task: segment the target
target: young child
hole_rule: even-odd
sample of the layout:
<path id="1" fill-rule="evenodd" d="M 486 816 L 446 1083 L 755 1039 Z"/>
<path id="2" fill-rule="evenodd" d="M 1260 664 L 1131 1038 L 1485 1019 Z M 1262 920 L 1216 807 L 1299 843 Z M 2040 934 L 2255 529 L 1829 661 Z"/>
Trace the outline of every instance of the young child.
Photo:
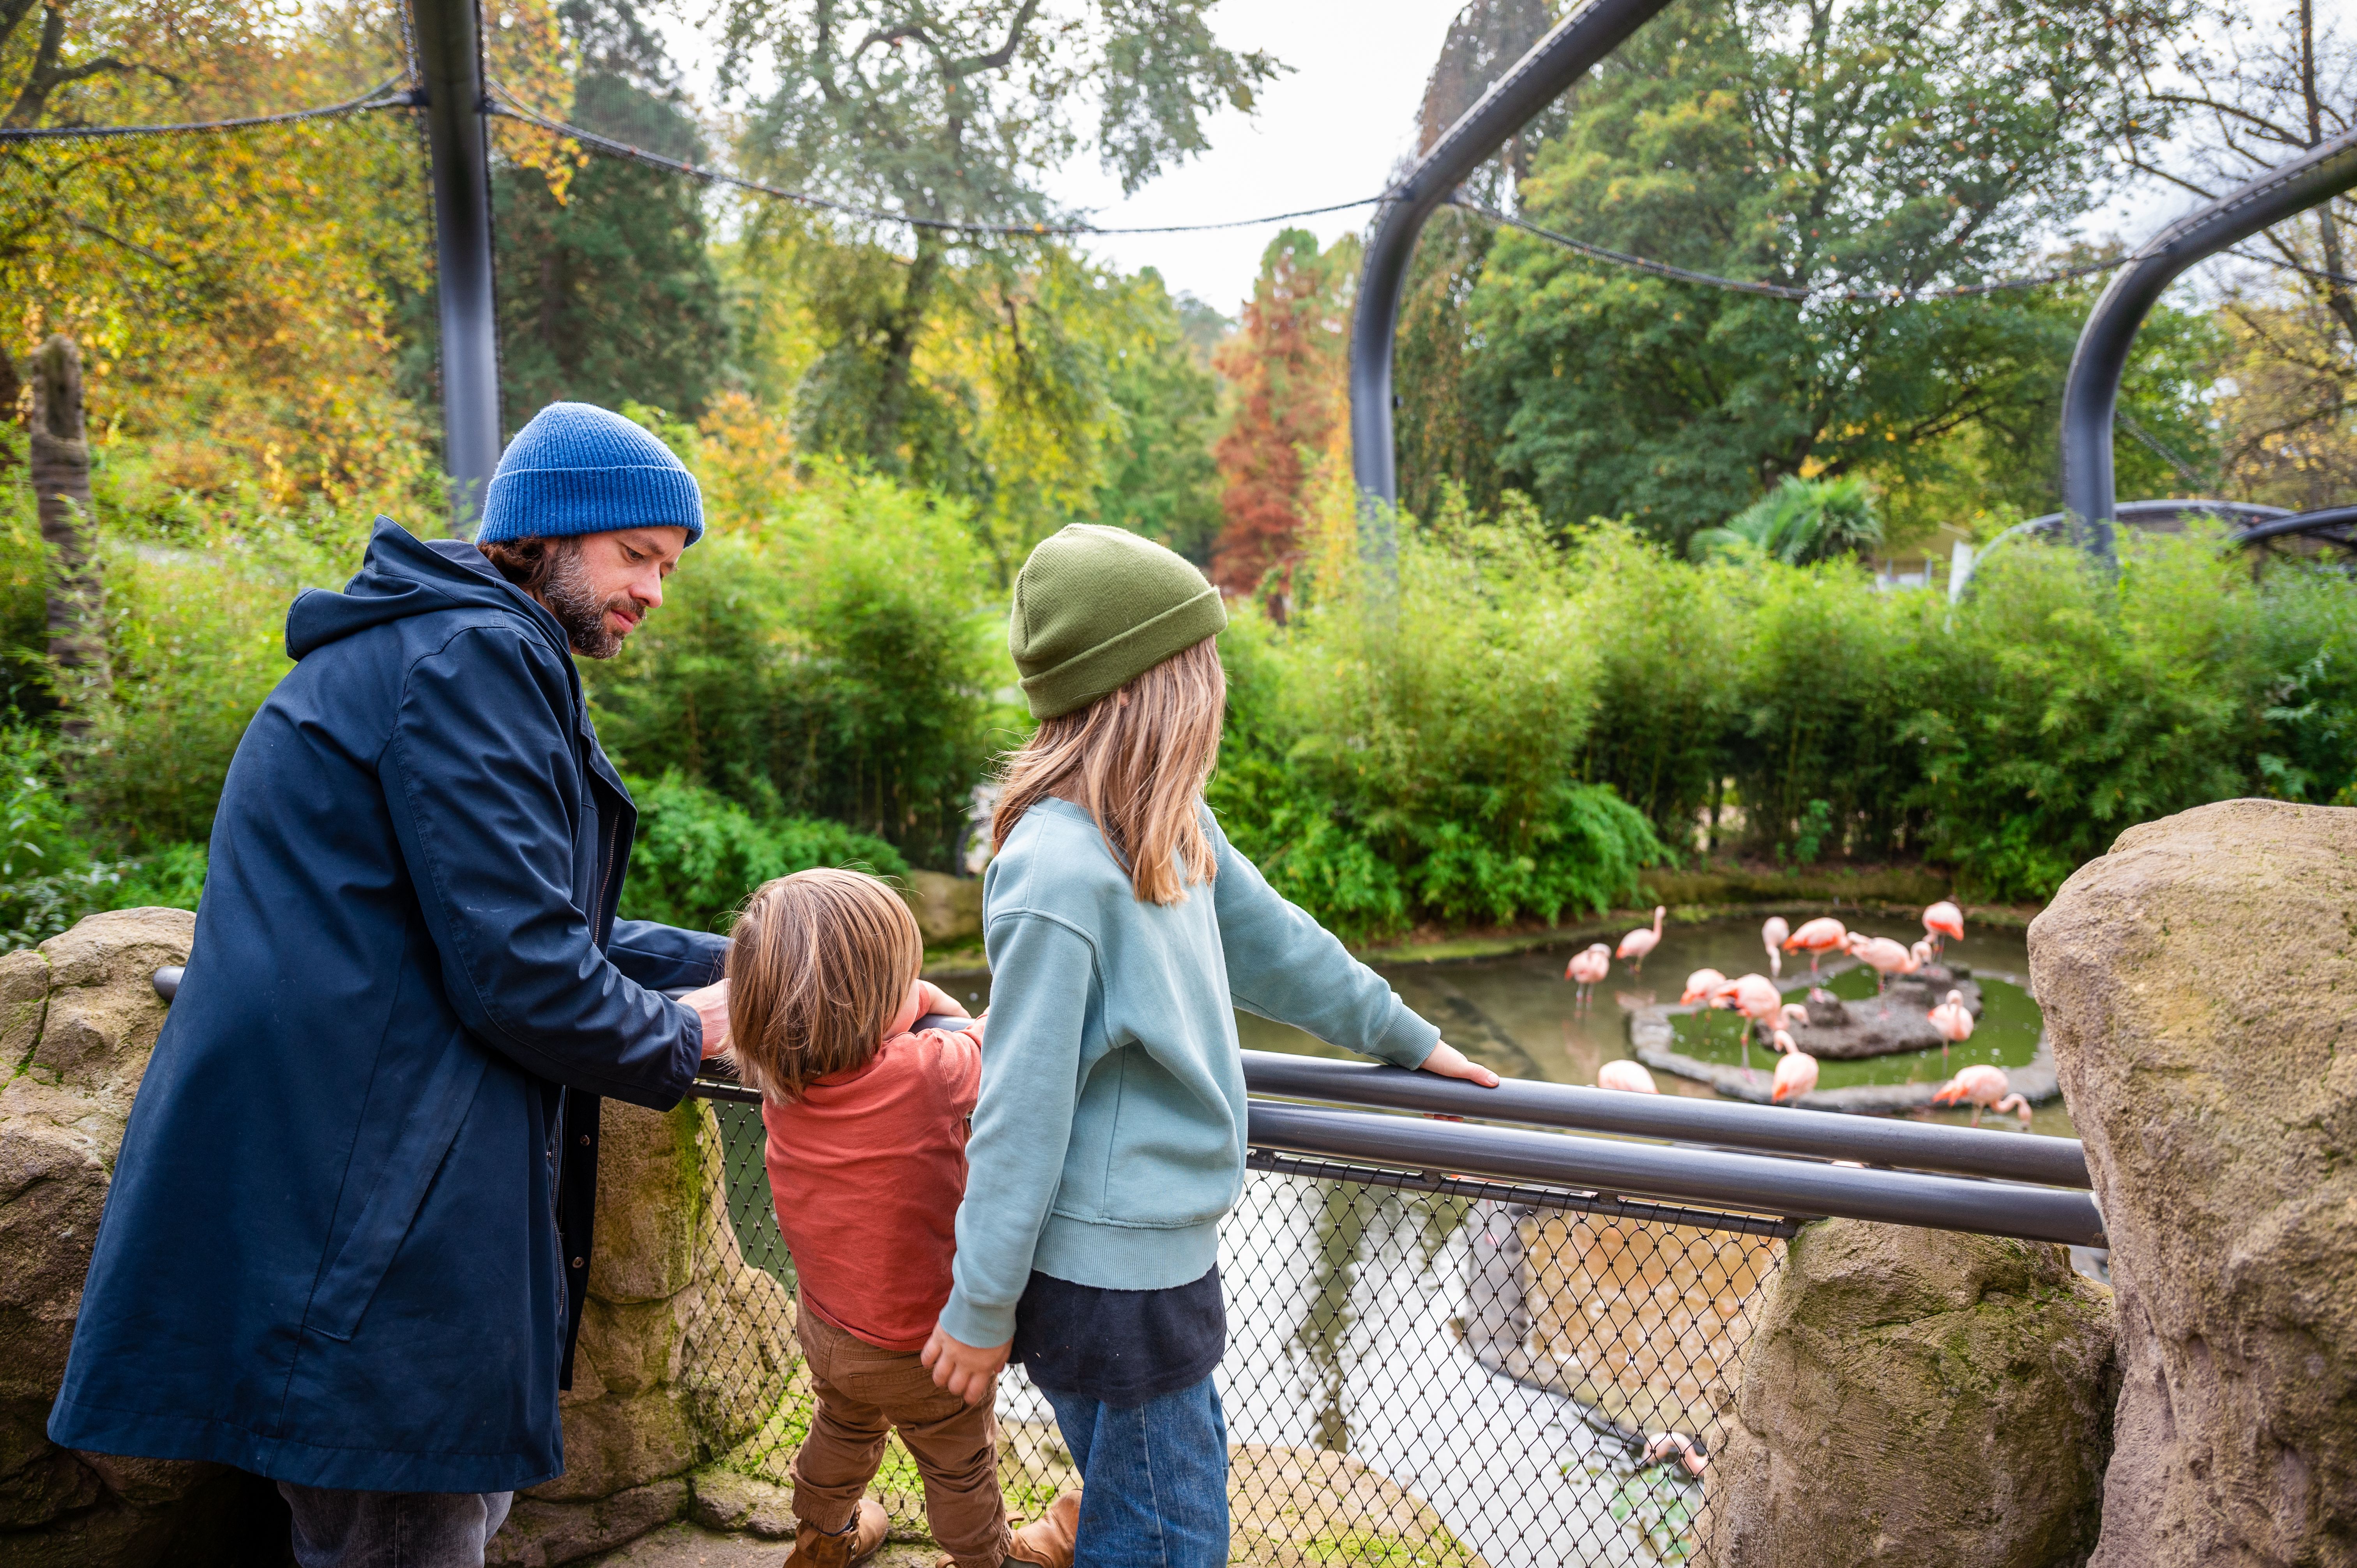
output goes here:
<path id="1" fill-rule="evenodd" d="M 983 1024 L 911 1033 L 919 1016 L 965 1013 L 951 997 L 920 979 L 922 937 L 903 902 L 881 881 L 852 871 L 820 869 L 772 880 L 756 892 L 734 929 L 727 963 L 734 1048 L 743 1080 L 761 1090 L 774 1208 L 800 1281 L 797 1328 L 816 1395 L 809 1435 L 794 1461 L 792 1568 L 847 1568 L 882 1545 L 888 1523 L 882 1507 L 864 1496 L 895 1426 L 922 1477 L 931 1531 L 957 1568 L 996 1568 L 1008 1558 L 1044 1568 L 1069 1568 L 1079 1499 L 1070 1494 L 1011 1537 L 999 1488 L 994 1411 L 938 1389 L 917 1356 L 950 1293 L 954 1213 L 964 1188 L 966 1127 L 981 1076 Z"/>
<path id="2" fill-rule="evenodd" d="M 1047 1397 L 1083 1481 L 1077 1559 L 1088 1568 L 1211 1568 L 1229 1549 L 1224 1421 L 1211 1375 L 1224 1349 L 1225 1324 L 1216 1265 L 1219 1221 L 1242 1193 L 1247 1104 L 1232 1009 L 1239 1006 L 1394 1064 L 1495 1085 L 1497 1076 L 1470 1063 L 1232 848 L 1200 800 L 1220 738 L 1226 691 L 1214 639 L 1226 622 L 1219 594 L 1180 556 L 1120 529 L 1073 524 L 1037 547 L 1017 577 L 1009 639 L 1038 730 L 1006 769 L 984 899 L 994 1015 L 969 1152 L 972 1177 L 956 1218 L 953 1288 L 922 1357 L 944 1389 L 983 1402 L 1011 1353 Z"/>

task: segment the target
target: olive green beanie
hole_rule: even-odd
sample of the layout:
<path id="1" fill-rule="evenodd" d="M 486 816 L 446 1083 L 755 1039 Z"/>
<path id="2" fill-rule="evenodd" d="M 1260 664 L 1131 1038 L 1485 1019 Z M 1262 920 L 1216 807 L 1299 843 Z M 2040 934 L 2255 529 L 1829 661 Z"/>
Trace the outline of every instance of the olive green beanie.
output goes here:
<path id="1" fill-rule="evenodd" d="M 1071 523 L 1036 547 L 1016 578 L 1008 641 L 1031 714 L 1042 720 L 1075 711 L 1128 683 L 1156 665 L 1225 628 L 1226 616 L 1220 594 L 1193 565 L 1166 547 L 1116 527 Z"/>

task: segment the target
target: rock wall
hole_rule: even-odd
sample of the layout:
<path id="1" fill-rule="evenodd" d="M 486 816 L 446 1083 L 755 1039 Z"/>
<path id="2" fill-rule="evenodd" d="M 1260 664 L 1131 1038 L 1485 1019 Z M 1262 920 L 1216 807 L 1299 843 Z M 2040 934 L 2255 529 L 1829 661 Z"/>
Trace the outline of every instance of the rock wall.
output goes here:
<path id="1" fill-rule="evenodd" d="M 1834 1219 L 1805 1227 L 1795 1239 L 1744 1359 L 1737 1412 L 1707 1471 L 1700 1533 L 1723 1568 L 1846 1568 L 1851 1564 L 1939 1564 L 1943 1568 L 2057 1568 L 2083 1562 L 2094 1542 L 2117 1384 L 2109 1292 L 2072 1272 L 2059 1246 Z"/>
<path id="2" fill-rule="evenodd" d="M 2239 800 L 2135 827 L 2069 880 L 2029 929 L 2031 972 L 2105 1220 L 2119 1309 L 2123 1386 L 2096 1563 L 2106 1568 L 2173 1568 L 2181 1564 L 2357 1564 L 2357 811 Z"/>

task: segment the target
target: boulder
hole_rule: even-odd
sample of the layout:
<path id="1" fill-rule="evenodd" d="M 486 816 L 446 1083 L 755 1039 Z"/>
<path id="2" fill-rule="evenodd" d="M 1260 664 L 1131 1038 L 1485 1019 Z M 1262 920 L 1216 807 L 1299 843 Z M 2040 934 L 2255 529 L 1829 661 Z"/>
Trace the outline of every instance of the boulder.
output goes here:
<path id="1" fill-rule="evenodd" d="M 957 877 L 932 871 L 912 871 L 902 895 L 916 918 L 927 949 L 970 949 L 981 946 L 983 931 L 982 903 L 983 884 L 979 877 Z"/>
<path id="2" fill-rule="evenodd" d="M 2236 1563 L 2357 1564 L 2357 811 L 2236 800 L 2132 828 L 2069 880 L 2029 930 L 2032 978 L 2105 1221 L 2118 1303 L 2123 1386 L 2096 1563 L 2115 1568 Z"/>
<path id="3" fill-rule="evenodd" d="M 1736 1412 L 1705 1475 L 1705 1511 L 1698 1530 L 1724 1568 L 1844 1568 L 1849 1564 L 1940 1564 L 1943 1568 L 2044 1568 L 2083 1562 L 2094 1543 L 2117 1380 L 2109 1292 L 2073 1273 L 2061 1246 L 1833 1219 L 1807 1226 L 1790 1243 L 1785 1265 L 1745 1351 Z"/>

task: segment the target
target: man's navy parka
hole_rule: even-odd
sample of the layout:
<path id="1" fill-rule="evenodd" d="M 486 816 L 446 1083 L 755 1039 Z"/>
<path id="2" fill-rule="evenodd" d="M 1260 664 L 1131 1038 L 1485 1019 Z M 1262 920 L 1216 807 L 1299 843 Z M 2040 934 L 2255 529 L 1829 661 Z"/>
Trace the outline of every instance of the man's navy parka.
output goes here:
<path id="1" fill-rule="evenodd" d="M 614 917 L 636 813 L 589 725 L 578 677 L 559 624 L 462 541 L 421 542 L 381 519 L 360 574 L 342 593 L 305 592 L 291 607 L 285 644 L 297 663 L 259 710 L 238 747 L 220 805 L 190 959 L 128 1121 L 49 1435 L 98 1453 L 212 1460 L 303 1486 L 374 1490 L 498 1491 L 534 1485 L 563 1471 L 558 1402 L 587 1273 L 599 1096 L 666 1110 L 679 1101 L 702 1056 L 698 1015 L 654 990 L 716 980 L 722 939 Z"/>

